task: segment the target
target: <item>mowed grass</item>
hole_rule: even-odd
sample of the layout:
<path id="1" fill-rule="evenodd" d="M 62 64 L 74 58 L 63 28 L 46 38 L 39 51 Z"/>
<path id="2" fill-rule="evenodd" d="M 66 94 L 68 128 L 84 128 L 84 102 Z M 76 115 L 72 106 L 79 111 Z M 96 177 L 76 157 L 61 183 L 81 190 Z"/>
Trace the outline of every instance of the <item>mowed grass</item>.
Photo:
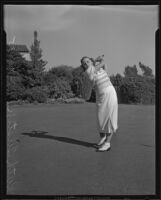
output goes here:
<path id="1" fill-rule="evenodd" d="M 155 193 L 155 106 L 129 105 L 119 105 L 118 131 L 113 137 L 111 143 L 112 149 L 108 152 L 100 153 L 96 152 L 92 145 L 98 142 L 99 138 L 99 134 L 97 133 L 95 104 L 91 103 L 83 104 L 35 105 L 11 106 L 16 117 L 15 119 L 18 125 L 16 130 L 15 137 L 19 142 L 18 148 L 15 155 L 18 162 L 16 172 L 16 182 L 15 187 L 12 191 L 8 191 L 9 194 L 42 195 L 105 195 L 139 195 L 143 194 L 147 195 Z"/>

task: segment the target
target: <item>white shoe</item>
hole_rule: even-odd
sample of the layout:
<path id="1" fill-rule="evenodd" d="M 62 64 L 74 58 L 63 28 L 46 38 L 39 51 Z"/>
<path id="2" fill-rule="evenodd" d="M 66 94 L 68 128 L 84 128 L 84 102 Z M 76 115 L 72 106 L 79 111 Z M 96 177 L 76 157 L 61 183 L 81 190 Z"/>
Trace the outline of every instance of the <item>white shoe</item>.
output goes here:
<path id="1" fill-rule="evenodd" d="M 105 142 L 98 150 L 99 151 L 106 151 L 110 150 L 111 147 L 109 142 Z"/>
<path id="2" fill-rule="evenodd" d="M 104 137 L 102 137 L 100 141 L 97 145 L 97 146 L 101 146 L 105 141 L 107 137 L 106 138 L 106 134 Z"/>

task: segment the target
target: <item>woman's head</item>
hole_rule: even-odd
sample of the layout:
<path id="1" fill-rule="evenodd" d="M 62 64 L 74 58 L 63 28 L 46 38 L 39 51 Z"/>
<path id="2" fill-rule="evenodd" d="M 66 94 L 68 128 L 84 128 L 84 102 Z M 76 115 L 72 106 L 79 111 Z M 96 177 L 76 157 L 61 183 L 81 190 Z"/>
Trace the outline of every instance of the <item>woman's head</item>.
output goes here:
<path id="1" fill-rule="evenodd" d="M 83 58 L 82 56 L 81 63 L 81 67 L 82 67 L 84 71 L 91 65 L 94 65 L 95 63 L 93 58 L 90 58 L 86 56 L 84 56 Z"/>

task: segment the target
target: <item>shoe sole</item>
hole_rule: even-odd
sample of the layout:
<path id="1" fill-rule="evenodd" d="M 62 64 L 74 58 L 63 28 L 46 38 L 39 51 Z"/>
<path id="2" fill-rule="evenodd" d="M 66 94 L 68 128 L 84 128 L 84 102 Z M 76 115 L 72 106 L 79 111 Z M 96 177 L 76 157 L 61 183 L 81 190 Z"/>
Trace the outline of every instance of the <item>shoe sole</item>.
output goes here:
<path id="1" fill-rule="evenodd" d="M 95 144 L 94 147 L 99 148 L 104 144 L 100 144 L 102 145 Z"/>
<path id="2" fill-rule="evenodd" d="M 111 147 L 106 150 L 101 150 L 97 149 L 96 152 L 101 152 L 110 151 L 111 149 Z"/>

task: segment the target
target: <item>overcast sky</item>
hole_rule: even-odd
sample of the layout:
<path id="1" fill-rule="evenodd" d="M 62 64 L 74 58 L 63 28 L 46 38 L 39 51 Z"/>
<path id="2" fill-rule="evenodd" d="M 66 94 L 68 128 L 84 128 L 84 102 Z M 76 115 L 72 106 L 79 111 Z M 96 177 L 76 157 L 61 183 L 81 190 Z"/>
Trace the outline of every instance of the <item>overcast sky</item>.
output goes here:
<path id="1" fill-rule="evenodd" d="M 84 56 L 96 57 L 101 54 L 105 54 L 105 60 L 109 69 L 109 74 L 123 73 L 125 66 L 129 65 L 131 66 L 140 62 L 151 67 L 155 75 L 155 32 L 158 27 L 158 6 L 152 5 L 147 6 L 109 5 L 104 6 L 58 5 L 5 5 L 5 29 L 7 33 L 7 42 L 12 42 L 15 35 L 15 44 L 26 44 L 29 50 L 34 38 L 33 35 L 34 30 L 38 30 L 38 38 L 40 41 L 40 45 L 43 51 L 43 59 L 48 61 L 46 68 L 48 69 L 55 66 L 63 64 L 69 65 L 75 67 L 79 66 L 81 57 Z"/>

